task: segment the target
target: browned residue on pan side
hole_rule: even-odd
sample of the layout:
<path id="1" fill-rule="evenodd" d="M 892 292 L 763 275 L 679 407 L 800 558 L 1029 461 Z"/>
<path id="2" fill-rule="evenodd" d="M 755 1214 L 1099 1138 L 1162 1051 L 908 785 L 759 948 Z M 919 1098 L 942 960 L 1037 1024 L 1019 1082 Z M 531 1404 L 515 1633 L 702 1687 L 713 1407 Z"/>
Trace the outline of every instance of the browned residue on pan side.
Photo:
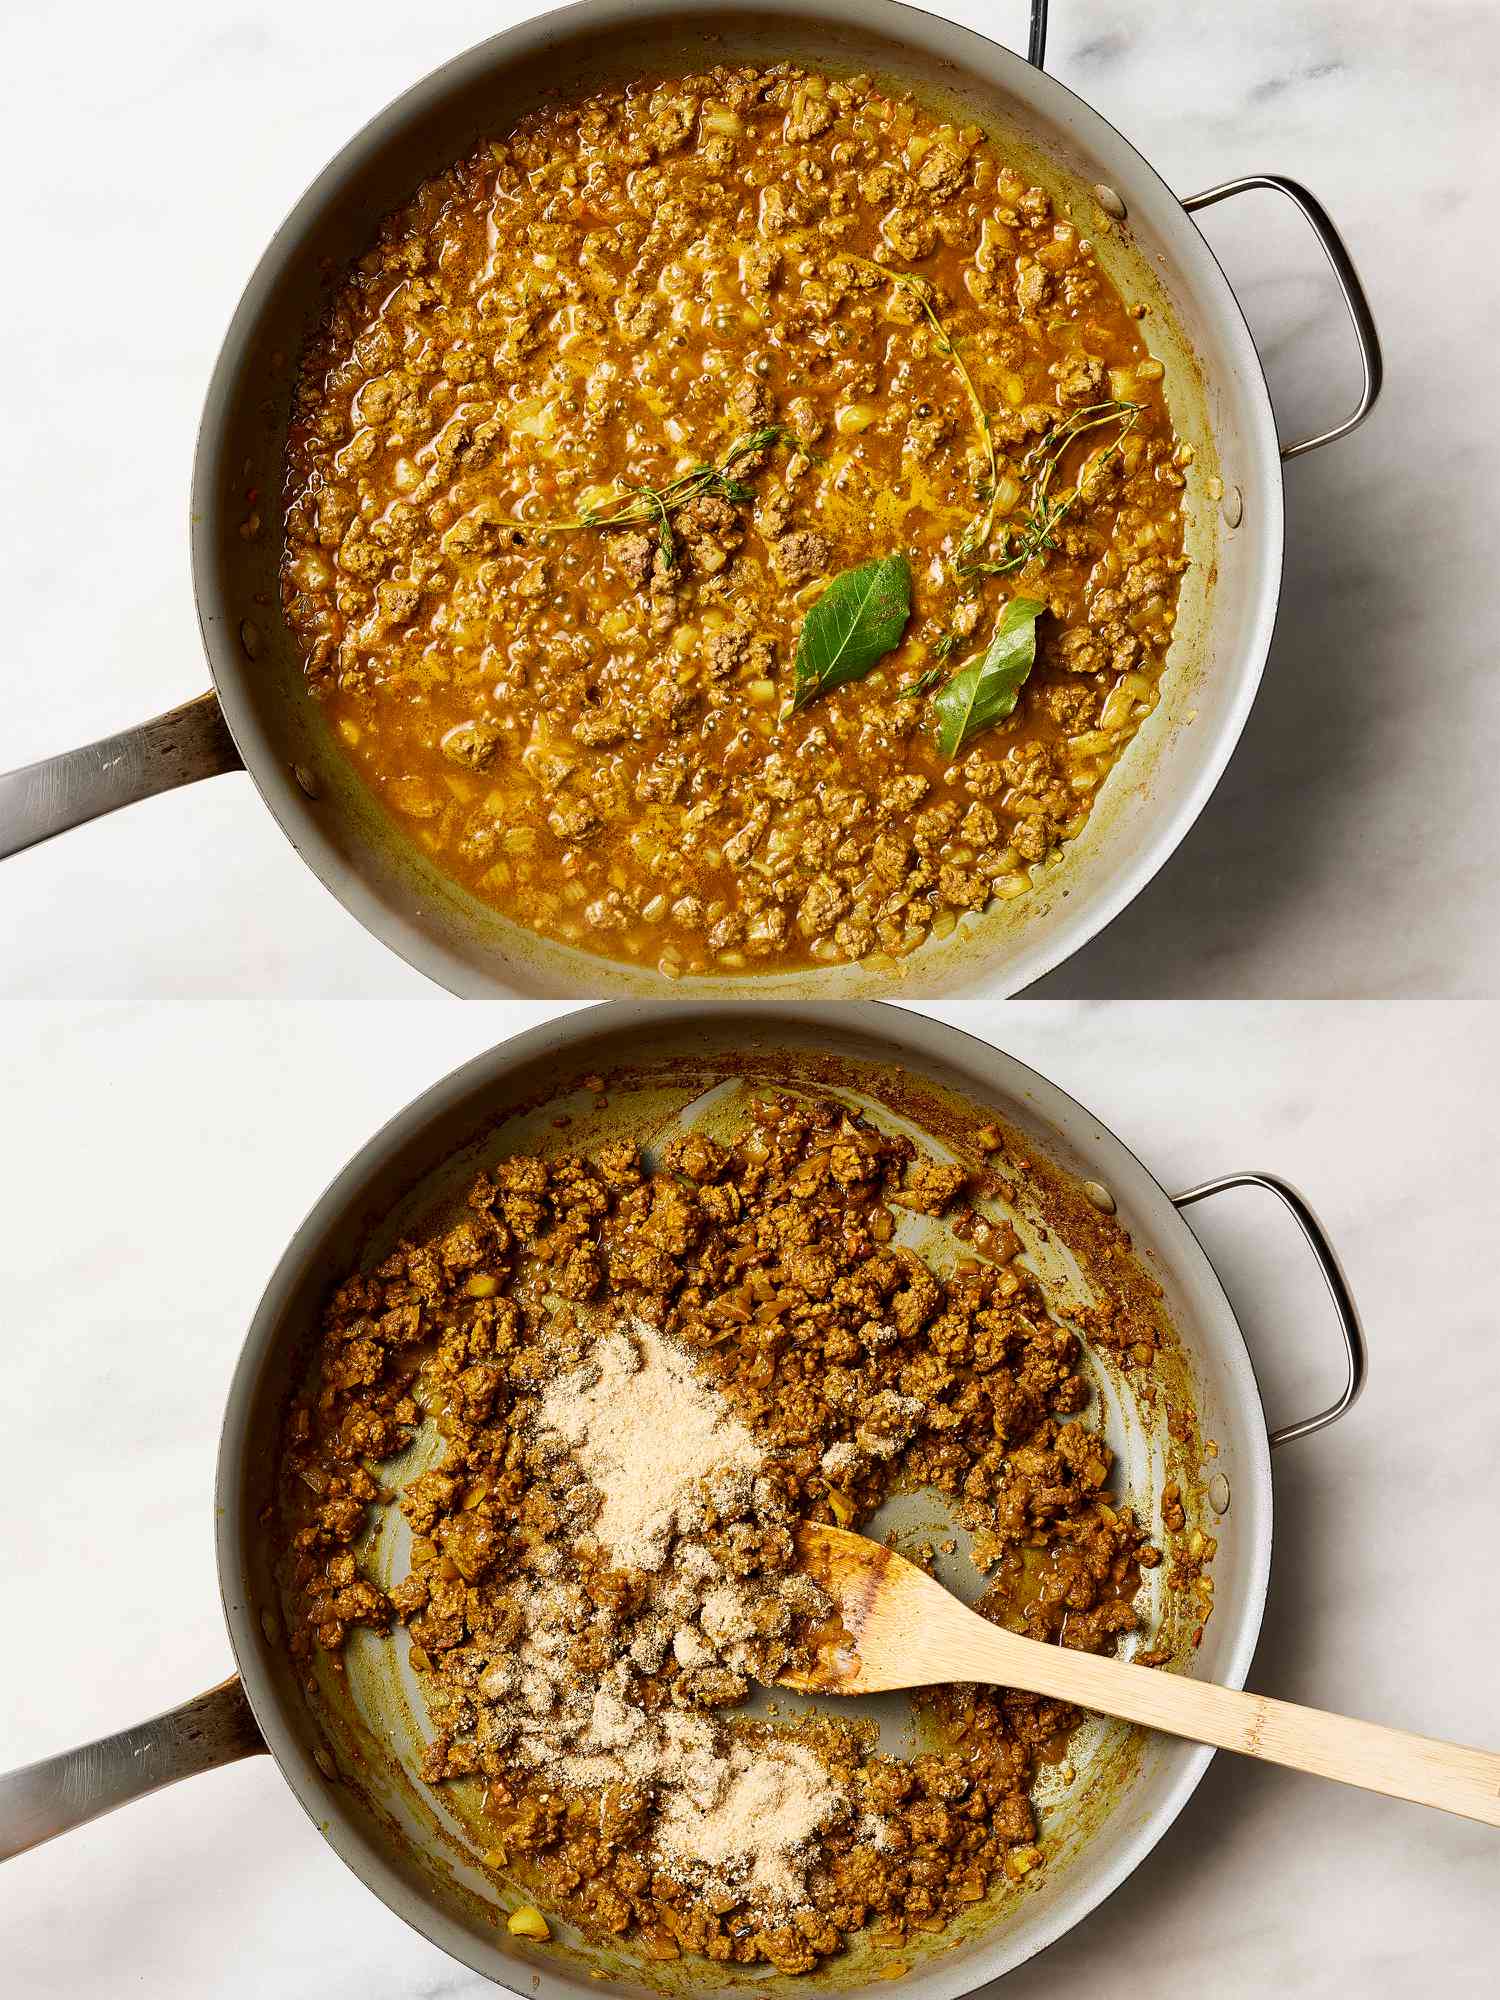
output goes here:
<path id="1" fill-rule="evenodd" d="M 726 1022 L 717 1034 L 711 1021 L 692 1054 L 669 1049 L 613 1064 L 604 1059 L 609 1041 L 538 1061 L 483 1122 L 482 1137 L 464 1148 L 465 1170 L 510 1151 L 575 1152 L 610 1138 L 648 1142 L 661 1125 L 664 1102 L 686 1103 L 725 1079 L 813 1093 L 866 1096 L 898 1119 L 908 1120 L 971 1168 L 977 1186 L 1011 1204 L 1034 1229 L 1067 1242 L 1081 1269 L 1123 1300 L 1132 1336 L 1153 1349 L 1152 1375 L 1168 1406 L 1167 1463 L 1192 1518 L 1201 1481 L 1190 1369 L 1164 1312 L 1160 1288 L 1134 1256 L 1128 1231 L 1090 1202 L 1079 1186 L 1004 1117 L 890 1061 L 846 1056 L 815 1048 L 746 1044 L 744 1022 Z M 358 1717 L 338 1676 L 325 1675 L 321 1704 L 326 1731 L 339 1744 L 343 1780 L 406 1854 L 406 1867 L 427 1873 L 440 1899 L 493 1926 L 504 1913 L 456 1879 L 458 1866 L 472 1866 L 475 1845 L 444 1823 L 408 1772 L 393 1760 L 379 1729 L 393 1728 L 398 1740 L 420 1741 L 421 1730 L 412 1712 L 376 1718 L 375 1730 Z M 1103 1829 L 1139 1763 L 1140 1736 L 1126 1731 L 1070 1805 L 1069 1851 Z M 645 1964 L 631 1954 L 557 1938 L 548 1948 L 583 1973 L 665 1992 L 691 1990 L 699 1983 L 692 1964 Z M 1016 1890 L 1007 1886 L 952 1923 L 943 1937 L 910 1942 L 908 1954 L 921 1959 L 962 1947 L 1016 1907 Z M 889 1961 L 863 1941 L 810 1978 L 818 1988 L 837 1990 L 865 1983 Z M 451 1195 L 418 1206 L 430 1175 L 410 1183 L 399 1226 L 404 1234 L 435 1222 L 451 1204 Z M 404 1809 L 423 1825 L 431 1855 L 418 1855 L 379 1796 L 396 1783 Z M 1191 1656 L 1191 1627 L 1178 1616 L 1155 1639 L 1179 1665 Z M 384 1255 L 392 1231 L 390 1214 L 369 1217 L 363 1263 Z M 715 1969 L 715 1981 L 775 1990 L 784 1982 L 764 1972 Z M 522 1115 L 534 1118 L 567 1101 L 571 1107 L 520 1143 L 507 1131 Z M 1095 1364 L 1115 1373 L 1133 1397 L 1137 1371 L 1095 1350 Z M 646 1048 L 674 1037 L 671 1026 L 644 1030 Z M 464 1822 L 471 1816 L 459 1786 L 452 1801 Z"/>

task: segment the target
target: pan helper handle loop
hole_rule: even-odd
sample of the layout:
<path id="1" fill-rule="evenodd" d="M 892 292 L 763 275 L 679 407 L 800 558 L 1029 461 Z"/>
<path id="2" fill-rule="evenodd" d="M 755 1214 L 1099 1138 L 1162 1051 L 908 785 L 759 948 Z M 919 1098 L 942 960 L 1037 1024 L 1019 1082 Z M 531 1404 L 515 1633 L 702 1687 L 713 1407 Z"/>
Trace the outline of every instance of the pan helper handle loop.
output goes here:
<path id="1" fill-rule="evenodd" d="M 1259 1188 L 1271 1192 L 1292 1216 L 1312 1252 L 1332 1302 L 1345 1349 L 1347 1366 L 1345 1386 L 1334 1402 L 1316 1415 L 1280 1427 L 1269 1434 L 1272 1449 L 1328 1428 L 1350 1410 L 1363 1389 L 1367 1370 L 1367 1349 L 1354 1299 L 1324 1228 L 1302 1195 L 1288 1182 L 1275 1175 L 1248 1170 L 1205 1181 L 1172 1198 L 1178 1210 L 1239 1186 Z"/>

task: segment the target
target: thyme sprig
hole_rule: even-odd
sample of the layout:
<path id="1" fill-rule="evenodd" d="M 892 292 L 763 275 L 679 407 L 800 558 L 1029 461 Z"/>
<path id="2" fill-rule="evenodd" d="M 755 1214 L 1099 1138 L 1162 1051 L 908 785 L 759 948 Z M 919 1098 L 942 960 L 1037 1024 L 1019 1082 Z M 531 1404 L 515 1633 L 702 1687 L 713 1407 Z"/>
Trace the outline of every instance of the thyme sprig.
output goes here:
<path id="1" fill-rule="evenodd" d="M 917 274 L 893 270 L 850 252 L 844 252 L 847 261 L 877 274 L 882 280 L 909 294 L 916 302 L 935 337 L 938 352 L 952 362 L 970 405 L 986 458 L 986 470 L 980 485 L 981 511 L 964 531 L 951 566 L 959 576 L 967 558 L 986 547 L 992 532 L 998 485 L 998 467 L 990 418 L 957 345 L 932 303 L 930 285 Z"/>
<path id="2" fill-rule="evenodd" d="M 693 500 L 710 494 L 722 497 L 737 505 L 753 501 L 753 490 L 732 472 L 737 464 L 755 454 L 782 444 L 796 453 L 805 449 L 792 431 L 778 424 L 764 425 L 735 439 L 718 463 L 703 462 L 662 486 L 621 484 L 616 493 L 570 517 L 533 522 L 517 521 L 511 525 L 525 533 L 548 534 L 586 529 L 605 530 L 638 526 L 657 527 L 662 551 L 669 566 L 676 562 L 676 547 L 671 524 L 672 514 Z"/>
<path id="3" fill-rule="evenodd" d="M 1022 568 L 1055 545 L 1057 529 L 1074 506 L 1092 470 L 1117 454 L 1140 420 L 1143 404 L 1112 399 L 1075 410 L 1064 423 L 1046 432 L 1021 460 L 1020 475 L 1029 485 L 1028 504 L 1018 523 L 1006 523 L 1003 551 L 997 560 L 987 560 L 975 553 L 962 565 L 967 574 L 1006 574 Z M 1090 431 L 1118 422 L 1119 436 L 1089 456 L 1072 487 L 1053 497 L 1050 490 L 1052 477 L 1071 442 Z"/>
<path id="4" fill-rule="evenodd" d="M 982 574 L 1003 574 L 1019 570 L 1054 545 L 1057 531 L 1094 466 L 1117 453 L 1139 420 L 1143 404 L 1113 399 L 1075 410 L 1064 423 L 1046 432 L 1024 456 L 1019 469 L 1022 480 L 1029 483 L 1027 506 L 1018 523 L 1006 525 L 1004 551 L 994 561 L 984 555 L 994 535 L 999 485 L 999 468 L 990 418 L 956 342 L 932 304 L 931 287 L 917 274 L 893 270 L 847 251 L 844 258 L 913 296 L 935 336 L 939 352 L 952 362 L 973 413 L 985 458 L 985 471 L 978 488 L 981 506 L 959 539 L 948 567 L 960 583 Z M 1118 438 L 1088 459 L 1072 489 L 1055 497 L 1050 492 L 1051 479 L 1069 445 L 1080 435 L 1115 421 L 1121 426 Z"/>

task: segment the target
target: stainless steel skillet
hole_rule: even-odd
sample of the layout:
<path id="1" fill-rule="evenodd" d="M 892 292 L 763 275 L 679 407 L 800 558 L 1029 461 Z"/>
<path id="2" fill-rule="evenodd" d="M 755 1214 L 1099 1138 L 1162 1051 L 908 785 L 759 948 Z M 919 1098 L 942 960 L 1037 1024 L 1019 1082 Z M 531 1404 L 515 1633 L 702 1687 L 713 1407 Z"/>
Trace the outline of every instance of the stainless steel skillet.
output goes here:
<path id="1" fill-rule="evenodd" d="M 504 1932 L 503 1899 L 475 1862 L 484 1845 L 461 1806 L 439 1809 L 415 1779 L 422 1729 L 399 1646 L 373 1641 L 351 1653 L 347 1687 L 327 1675 L 310 1701 L 286 1659 L 264 1527 L 279 1416 L 329 1284 L 463 1191 L 476 1168 L 507 1148 L 578 1146 L 626 1131 L 649 1139 L 689 1113 L 699 1123 L 720 1115 L 746 1081 L 837 1092 L 959 1157 L 977 1157 L 975 1131 L 995 1118 L 1021 1135 L 1035 1166 L 1015 1213 L 1030 1256 L 1060 1286 L 1087 1286 L 1101 1256 L 1150 1302 L 1165 1341 L 1154 1398 L 1137 1397 L 1127 1377 L 1096 1356 L 1096 1388 L 1127 1496 L 1155 1522 L 1165 1480 L 1180 1482 L 1192 1522 L 1217 1537 L 1214 1608 L 1195 1645 L 1194 1617 L 1163 1597 L 1164 1636 L 1180 1669 L 1241 1685 L 1259 1629 L 1272 1543 L 1269 1447 L 1318 1430 L 1346 1411 L 1360 1388 L 1364 1357 L 1352 1306 L 1317 1224 L 1294 1194 L 1268 1175 L 1231 1176 L 1170 1200 L 1138 1160 L 1070 1097 L 1015 1060 L 952 1028 L 897 1010 L 868 1007 L 695 1008 L 622 1003 L 554 1020 L 483 1055 L 432 1088 L 368 1142 L 320 1200 L 282 1257 L 249 1329 L 225 1409 L 215 1501 L 218 1573 L 238 1679 L 136 1729 L 0 1779 L 0 1855 L 17 1852 L 162 1784 L 264 1748 L 344 1861 L 392 1908 L 463 1963 L 517 1990 L 533 1978 L 550 2000 L 587 1992 L 740 1985 L 762 1995 L 781 1982 L 687 1960 L 662 1969 L 566 1935 L 540 1950 Z M 1198 1784 L 1210 1752 L 1100 1723 L 1074 1745 L 1075 1775 L 1048 1790 L 1043 1823 L 1048 1863 L 1024 1893 L 1000 1893 L 914 1958 L 907 1984 L 925 2000 L 949 2000 L 1019 1963 L 1082 1918 L 1151 1850 Z M 1331 1409 L 1268 1436 L 1253 1373 L 1234 1315 L 1180 1209 L 1240 1181 L 1278 1193 L 1316 1253 L 1339 1315 L 1348 1362 L 1347 1387 Z M 875 1984 L 869 1952 L 851 1951 L 812 1982 L 846 1992 Z M 1125 1258 L 1115 1216 L 1134 1246 Z M 602 1076 L 610 1109 L 595 1104 Z"/>
<path id="2" fill-rule="evenodd" d="M 1043 886 L 926 945 L 895 974 L 854 966 L 679 984 L 682 997 L 838 998 L 1020 990 L 1090 939 L 1142 889 L 1189 831 L 1235 747 L 1265 665 L 1280 586 L 1283 508 L 1280 462 L 1345 435 L 1370 409 L 1380 385 L 1380 354 L 1368 307 L 1334 228 L 1312 196 L 1276 175 L 1252 175 L 1180 201 L 1121 134 L 1040 69 L 1046 5 L 1034 0 L 1030 63 L 969 30 L 891 0 L 588 0 L 518 25 L 444 66 L 388 107 L 339 153 L 294 209 L 261 260 L 236 311 L 206 397 L 193 480 L 191 566 L 214 694 L 103 742 L 0 778 L 0 855 L 154 792 L 245 764 L 281 828 L 326 886 L 369 930 L 437 982 L 463 995 L 661 993 L 661 975 L 539 940 L 461 890 L 391 826 L 346 761 L 308 695 L 277 605 L 279 471 L 297 356 L 326 304 L 328 277 L 365 248 L 380 218 L 424 179 L 552 93 L 730 60 L 772 61 L 790 55 L 832 70 L 868 69 L 913 90 L 939 110 L 987 127 L 1097 243 L 1103 263 L 1130 297 L 1145 300 L 1176 427 L 1198 453 L 1187 498 L 1191 556 L 1163 700 L 1107 784 L 1085 833 L 1048 869 Z M 1300 205 L 1335 269 L 1359 338 L 1364 387 L 1350 416 L 1319 435 L 1282 446 L 1255 347 L 1225 276 L 1190 218 L 1195 209 L 1253 188 L 1276 190 Z"/>

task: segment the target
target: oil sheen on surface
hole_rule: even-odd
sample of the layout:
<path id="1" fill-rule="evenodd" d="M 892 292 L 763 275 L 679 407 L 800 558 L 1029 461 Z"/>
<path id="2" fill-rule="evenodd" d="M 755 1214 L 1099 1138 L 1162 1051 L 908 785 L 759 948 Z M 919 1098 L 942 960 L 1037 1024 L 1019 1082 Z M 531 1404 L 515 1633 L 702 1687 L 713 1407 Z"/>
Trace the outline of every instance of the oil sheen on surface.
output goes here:
<path id="1" fill-rule="evenodd" d="M 994 899 L 1025 896 L 1060 843 L 1078 833 L 1108 772 L 1155 701 L 1181 573 L 1183 466 L 1138 318 L 1101 273 L 1088 241 L 973 128 L 946 127 L 908 98 L 782 66 L 652 82 L 542 113 L 422 189 L 345 281 L 304 364 L 289 446 L 283 600 L 313 688 L 366 783 L 441 868 L 530 929 L 670 976 L 902 957 Z M 860 562 L 901 551 L 911 561 L 913 612 L 900 644 L 863 679 L 790 712 L 801 621 L 832 577 Z M 1009 597 L 1041 600 L 1036 663 L 1013 714 L 947 759 L 939 748 L 933 686 L 983 650 Z M 978 573 L 959 562 L 965 532 L 995 499 L 982 557 L 1003 563 L 1020 549 L 1037 464 L 1068 420 L 1118 406 L 1058 455 L 1048 495 L 1069 505 L 1024 564 Z M 712 465 L 770 425 L 776 441 L 742 453 L 723 485 L 653 522 L 548 527 Z M 937 325 L 874 266 L 921 279 Z M 964 370 L 989 418 L 995 486 Z"/>

